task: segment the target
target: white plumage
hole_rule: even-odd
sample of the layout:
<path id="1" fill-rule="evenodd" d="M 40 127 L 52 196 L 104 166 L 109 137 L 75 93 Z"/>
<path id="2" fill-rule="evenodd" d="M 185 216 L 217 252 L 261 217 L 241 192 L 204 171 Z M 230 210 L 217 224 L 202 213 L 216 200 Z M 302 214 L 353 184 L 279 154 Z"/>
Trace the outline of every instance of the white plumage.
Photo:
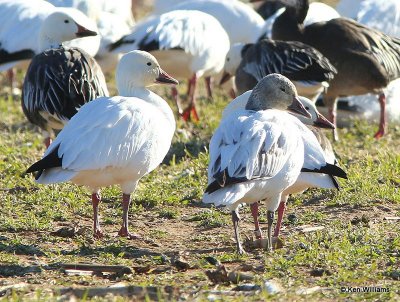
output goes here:
<path id="1" fill-rule="evenodd" d="M 321 2 L 313 2 L 311 3 L 310 3 L 308 12 L 303 24 L 306 26 L 315 23 L 319 22 L 328 21 L 335 18 L 339 18 L 341 16 L 340 15 L 335 9 L 328 5 Z"/>
<path id="2" fill-rule="evenodd" d="M 208 170 L 208 186 L 203 196 L 203 202 L 227 206 L 232 212 L 238 252 L 243 252 L 238 238 L 237 221 L 238 221 L 237 208 L 242 203 L 251 204 L 265 199 L 267 204 L 269 236 L 269 247 L 271 247 L 271 230 L 273 214 L 278 207 L 281 198 L 282 192 L 294 183 L 298 177 L 304 161 L 304 149 L 307 145 L 300 130 L 306 127 L 296 118 L 285 112 L 273 109 L 293 110 L 295 105 L 301 114 L 306 114 L 304 107 L 298 102 L 296 89 L 290 81 L 281 75 L 271 74 L 260 81 L 251 93 L 246 104 L 246 110 L 237 110 L 223 118 L 219 126 L 210 141 L 210 160 Z M 314 155 L 314 162 L 318 162 L 319 158 Z"/>
<path id="3" fill-rule="evenodd" d="M 198 10 L 213 16 L 218 20 L 226 31 L 229 37 L 231 43 L 235 43 L 239 42 L 246 43 L 254 42 L 260 34 L 260 31 L 264 23 L 262 17 L 249 6 L 240 1 L 234 0 L 187 0 L 175 6 L 169 6 L 169 10 Z"/>
<path id="4" fill-rule="evenodd" d="M 302 142 L 293 123 L 298 123 L 296 119 L 285 113 L 273 110 L 263 111 L 255 113 L 247 110 L 239 110 L 223 120 L 210 141 L 210 161 L 208 173 L 209 184 L 217 180 L 213 177 L 226 169 L 230 178 L 246 179 L 242 183 L 222 188 L 212 194 L 204 193 L 203 202 L 226 206 L 233 211 L 242 203 L 252 203 L 264 199 L 273 199 L 267 205 L 268 210 L 273 211 L 277 209 L 279 202 L 278 196 L 296 180 L 302 166 L 304 157 Z"/>
<path id="5" fill-rule="evenodd" d="M 335 176 L 346 178 L 346 174 L 343 170 L 336 166 L 337 161 L 331 144 L 321 130 L 314 127 L 322 127 L 326 128 L 334 126 L 320 114 L 311 100 L 303 97 L 298 97 L 302 104 L 311 115 L 311 120 L 300 115 L 296 115 L 298 119 L 306 125 L 309 125 L 308 129 L 304 127 L 300 127 L 301 136 L 303 140 L 304 148 L 304 162 L 302 168 L 317 172 L 301 172 L 295 182 L 283 191 L 278 213 L 278 219 L 274 235 L 276 238 L 279 234 L 282 220 L 287 200 L 289 195 L 300 193 L 309 188 L 314 188 L 333 189 L 338 188 L 338 184 L 334 177 Z M 253 90 L 251 90 L 244 93 L 233 100 L 226 106 L 222 114 L 222 119 L 224 120 L 239 111 L 244 109 Z M 251 205 L 256 228 L 255 233 L 258 238 L 261 238 L 262 234 L 258 224 L 258 202 Z M 321 173 L 322 168 L 325 173 Z"/>
<path id="6" fill-rule="evenodd" d="M 147 51 L 153 54 L 168 73 L 177 78 L 190 78 L 190 83 L 191 87 L 189 95 L 189 108 L 184 112 L 188 113 L 193 112 L 195 119 L 198 119 L 195 110 L 195 94 L 197 79 L 204 76 L 208 77 L 217 73 L 223 68 L 225 56 L 229 48 L 229 39 L 225 31 L 217 20 L 213 17 L 205 13 L 198 11 L 191 11 L 173 11 L 157 16 L 151 16 L 136 25 L 133 29 L 132 33 L 113 44 L 112 48 L 118 52 L 125 52 L 134 49 L 139 49 Z M 177 92 L 175 91 L 173 96 L 177 97 Z"/>
<path id="7" fill-rule="evenodd" d="M 100 98 L 83 106 L 60 133 L 45 153 L 43 159 L 30 167 L 27 172 L 39 171 L 36 182 L 44 184 L 67 181 L 87 186 L 93 191 L 92 197 L 94 210 L 94 233 L 98 238 L 102 236 L 97 216 L 97 208 L 100 198 L 98 194 L 100 187 L 119 184 L 124 194 L 123 201 L 123 224 L 119 233 L 122 236 L 135 237 L 128 232 L 128 220 L 127 213 L 130 201 L 129 196 L 134 191 L 139 180 L 158 166 L 161 162 L 169 149 L 175 128 L 175 121 L 172 111 L 166 102 L 160 97 L 145 87 L 157 83 L 165 83 L 178 84 L 175 80 L 162 71 L 155 58 L 149 54 L 141 51 L 134 51 L 125 55 L 118 66 L 116 78 L 119 92 L 122 96 L 107 98 Z M 49 159 L 53 159 L 53 164 L 48 165 Z"/>
<path id="8" fill-rule="evenodd" d="M 96 23 L 99 33 L 98 37 L 90 39 L 79 39 L 65 44 L 86 49 L 92 56 L 96 55 L 96 59 L 105 73 L 110 72 L 114 70 L 120 58 L 120 54 L 116 53 L 111 53 L 109 49 L 109 45 L 115 42 L 131 31 L 131 28 L 134 24 L 134 19 L 132 13 L 132 4 L 130 0 L 107 1 L 108 0 L 46 0 L 58 7 L 72 7 L 78 9 L 88 16 L 92 21 Z M 90 51 L 87 50 L 91 47 Z"/>
<path id="9" fill-rule="evenodd" d="M 97 29 L 90 20 L 82 13 L 72 8 L 68 9 L 55 8 L 52 4 L 42 0 L 34 0 L 30 1 L 18 0 L 2 0 L 0 3 L 0 13 L 2 17 L 2 26 L 0 26 L 0 52 L 3 56 L 0 56 L 0 71 L 4 71 L 14 66 L 20 62 L 29 59 L 34 55 L 42 51 L 38 42 L 40 34 L 41 26 L 45 19 L 52 13 L 56 11 L 67 12 L 72 15 L 79 24 L 96 32 Z M 90 37 L 85 37 L 84 39 L 90 39 Z"/>
<path id="10" fill-rule="evenodd" d="M 317 22 L 328 21 L 332 19 L 340 17 L 339 13 L 331 7 L 323 3 L 319 2 L 310 3 L 308 12 L 304 21 L 304 26 L 306 26 Z M 286 9 L 284 6 L 275 12 L 272 16 L 265 20 L 263 27 L 260 32 L 262 36 L 268 38 L 272 38 L 272 28 L 275 21 Z"/>

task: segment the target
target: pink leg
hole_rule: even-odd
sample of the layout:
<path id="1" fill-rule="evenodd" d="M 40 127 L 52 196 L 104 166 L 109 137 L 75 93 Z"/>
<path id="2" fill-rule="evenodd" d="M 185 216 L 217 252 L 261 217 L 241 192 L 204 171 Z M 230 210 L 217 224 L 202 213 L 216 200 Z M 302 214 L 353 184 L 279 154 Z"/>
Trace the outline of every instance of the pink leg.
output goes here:
<path id="1" fill-rule="evenodd" d="M 259 215 L 258 206 L 258 202 L 256 202 L 250 205 L 252 217 L 253 217 L 254 225 L 254 233 L 256 237 L 256 239 L 262 239 L 262 232 L 259 225 L 259 221 L 258 219 Z"/>
<path id="2" fill-rule="evenodd" d="M 46 137 L 43 141 L 46 147 L 46 149 L 49 147 L 52 142 L 52 139 L 50 137 Z"/>
<path id="3" fill-rule="evenodd" d="M 177 105 L 178 113 L 181 114 L 183 113 L 183 111 L 180 100 L 177 88 L 174 86 L 172 86 L 171 91 L 172 96 L 175 101 L 176 105 Z"/>
<path id="4" fill-rule="evenodd" d="M 379 100 L 381 112 L 380 110 L 380 118 L 379 129 L 377 133 L 373 136 L 377 139 L 381 138 L 385 133 L 386 121 L 386 115 L 385 111 L 386 103 L 386 98 L 384 93 L 381 93 L 379 96 L 378 100 Z"/>
<path id="5" fill-rule="evenodd" d="M 234 89 L 232 89 L 234 88 L 230 89 L 229 94 L 232 99 L 235 99 L 236 98 L 236 94 Z"/>
<path id="6" fill-rule="evenodd" d="M 94 238 L 100 239 L 101 238 L 104 236 L 102 231 L 101 230 L 98 217 L 98 208 L 101 198 L 100 194 L 96 193 L 93 193 L 92 196 L 93 215 L 94 227 Z"/>
<path id="7" fill-rule="evenodd" d="M 7 70 L 7 78 L 8 78 L 11 90 L 11 94 L 12 93 L 15 86 L 15 75 L 14 70 L 15 69 L 11 68 Z"/>
<path id="8" fill-rule="evenodd" d="M 280 233 L 281 226 L 284 214 L 286 206 L 286 199 L 285 199 L 281 201 L 278 208 L 278 216 L 276 225 L 274 233 L 274 237 L 278 237 Z"/>
<path id="9" fill-rule="evenodd" d="M 189 97 L 191 93 L 192 89 L 192 82 L 190 79 L 187 84 L 187 96 Z"/>
<path id="10" fill-rule="evenodd" d="M 333 107 L 329 107 L 328 112 L 328 117 L 329 121 L 331 121 L 335 126 L 336 127 L 337 123 L 337 114 L 336 105 L 331 106 Z M 334 141 L 338 141 L 339 140 L 337 130 L 336 128 L 334 130 L 333 128 L 333 135 Z"/>
<path id="11" fill-rule="evenodd" d="M 140 238 L 140 236 L 136 234 L 130 233 L 128 229 L 128 223 L 129 225 L 128 216 L 129 208 L 131 200 L 130 199 L 130 194 L 123 194 L 122 206 L 123 210 L 123 222 L 121 228 L 118 233 L 118 235 L 122 237 L 126 237 L 129 239 L 136 239 Z"/>
<path id="12" fill-rule="evenodd" d="M 199 121 L 199 118 L 196 109 L 196 95 L 197 77 L 195 73 L 192 78 L 189 80 L 192 88 L 190 90 L 189 101 L 189 105 L 187 109 L 183 112 L 182 116 L 185 121 L 187 121 L 192 117 L 195 122 Z"/>
<path id="13" fill-rule="evenodd" d="M 209 99 L 213 99 L 212 86 L 212 79 L 209 75 L 208 77 L 205 77 L 205 82 L 207 91 L 207 95 Z"/>

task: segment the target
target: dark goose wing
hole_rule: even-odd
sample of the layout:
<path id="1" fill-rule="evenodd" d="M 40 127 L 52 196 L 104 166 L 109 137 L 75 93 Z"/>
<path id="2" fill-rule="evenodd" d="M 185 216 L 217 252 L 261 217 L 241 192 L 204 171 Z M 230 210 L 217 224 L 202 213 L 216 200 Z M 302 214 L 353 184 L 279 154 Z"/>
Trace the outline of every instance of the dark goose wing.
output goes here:
<path id="1" fill-rule="evenodd" d="M 22 106 L 23 110 L 29 121 L 45 129 L 47 126 L 49 115 L 54 119 L 61 122 L 72 118 L 72 117 L 82 105 L 100 96 L 108 96 L 108 92 L 103 73 L 94 59 L 83 51 L 76 48 L 62 48 L 48 50 L 34 57 L 28 69 L 23 85 Z"/>

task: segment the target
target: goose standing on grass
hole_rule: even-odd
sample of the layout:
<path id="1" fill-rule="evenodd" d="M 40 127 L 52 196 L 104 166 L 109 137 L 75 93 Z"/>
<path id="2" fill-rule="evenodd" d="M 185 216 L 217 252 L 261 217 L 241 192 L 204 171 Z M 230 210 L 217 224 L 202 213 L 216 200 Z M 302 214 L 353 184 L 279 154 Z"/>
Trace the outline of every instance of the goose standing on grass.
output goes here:
<path id="1" fill-rule="evenodd" d="M 196 101 L 196 96 L 197 80 L 201 77 L 207 77 L 216 74 L 222 70 L 226 54 L 230 48 L 229 39 L 225 31 L 218 21 L 213 17 L 205 13 L 198 11 L 181 11 L 177 10 L 157 16 L 152 16 L 139 23 L 133 28 L 133 32 L 111 45 L 111 49 L 117 52 L 126 52 L 133 49 L 138 49 L 150 52 L 155 56 L 168 73 L 177 78 L 189 78 L 188 97 L 189 101 L 189 105 L 187 109 L 183 110 L 179 104 L 178 93 L 175 86 L 172 92 L 178 106 L 179 112 L 186 121 L 191 117 L 195 120 L 199 120 L 195 105 Z"/>
<path id="2" fill-rule="evenodd" d="M 94 218 L 94 236 L 98 238 L 103 237 L 98 218 L 98 208 L 100 200 L 100 188 L 116 184 L 121 186 L 122 192 L 123 222 L 118 234 L 129 239 L 138 238 L 128 230 L 128 212 L 130 204 L 130 195 L 135 189 L 140 179 L 153 170 L 161 163 L 170 147 L 175 128 L 175 122 L 172 110 L 162 98 L 146 88 L 157 83 L 164 84 L 178 84 L 178 82 L 162 70 L 154 57 L 146 52 L 138 51 L 132 51 L 122 57 L 116 71 L 116 81 L 118 90 L 121 96 L 99 98 L 92 102 L 85 104 L 63 129 L 45 153 L 43 158 L 28 169 L 27 173 L 36 172 L 36 182 L 46 184 L 70 181 L 76 184 L 88 186 L 91 190 Z"/>
<path id="3" fill-rule="evenodd" d="M 314 47 L 327 57 L 339 72 L 331 82 L 323 101 L 328 107 L 330 120 L 336 125 L 336 118 L 337 100 L 339 96 L 356 95 L 366 94 L 371 92 L 379 94 L 379 100 L 381 111 L 379 129 L 374 138 L 381 138 L 386 133 L 386 119 L 385 110 L 386 102 L 383 90 L 390 82 L 400 77 L 400 40 L 386 35 L 378 31 L 346 18 L 338 18 L 325 22 L 314 23 L 304 27 L 303 22 L 308 10 L 309 5 L 308 0 L 298 0 L 295 6 L 286 8 L 285 12 L 276 19 L 273 26 L 273 39 L 299 41 Z M 336 130 L 333 136 L 338 139 Z"/>
<path id="4" fill-rule="evenodd" d="M 329 83 L 334 77 L 336 70 L 329 61 L 317 50 L 309 46 L 299 42 L 294 42 L 276 41 L 264 39 L 253 44 L 246 44 L 239 43 L 232 45 L 227 55 L 224 69 L 225 73 L 221 80 L 221 84 L 228 79 L 232 75 L 236 74 L 235 81 L 238 95 L 254 88 L 257 83 L 265 76 L 272 73 L 279 73 L 289 78 L 294 83 L 299 94 L 315 101 L 318 97 L 329 85 Z"/>
<path id="5" fill-rule="evenodd" d="M 305 131 L 304 142 L 307 150 L 304 157 L 303 169 L 295 183 L 286 189 L 282 194 L 281 201 L 278 208 L 278 214 L 277 221 L 274 233 L 274 237 L 278 237 L 279 235 L 288 197 L 292 194 L 300 193 L 309 188 L 339 189 L 339 185 L 335 177 L 348 179 L 346 173 L 340 168 L 331 144 L 321 128 L 333 129 L 334 125 L 318 112 L 314 103 L 309 99 L 300 96 L 299 99 L 303 106 L 311 115 L 311 119 L 302 117 L 302 115 L 294 114 L 316 137 L 309 140 L 310 131 Z M 227 117 L 236 111 L 245 109 L 247 103 L 252 91 L 250 90 L 236 98 L 227 105 L 222 114 L 223 119 Z M 250 205 L 255 227 L 254 233 L 257 239 L 262 239 L 262 234 L 258 219 L 258 201 Z M 315 138 L 318 142 L 323 152 L 321 157 L 321 149 L 315 146 Z"/>
<path id="6" fill-rule="evenodd" d="M 267 200 L 268 238 L 268 247 L 272 248 L 271 238 L 274 213 L 278 207 L 282 192 L 295 182 L 302 168 L 304 159 L 304 143 L 299 128 L 302 127 L 300 121 L 282 110 L 293 111 L 309 117 L 308 113 L 298 100 L 296 89 L 288 79 L 281 75 L 271 74 L 260 81 L 253 90 L 248 100 L 245 110 L 236 111 L 221 121 L 210 142 L 210 161 L 208 169 L 208 185 L 203 196 L 203 202 L 227 206 L 232 212 L 232 216 L 238 253 L 244 253 L 239 239 L 238 222 L 238 206 L 242 203 L 251 204 L 260 200 Z"/>
<path id="7" fill-rule="evenodd" d="M 42 25 L 39 40 L 39 48 L 42 52 L 33 58 L 24 79 L 22 97 L 22 110 L 30 122 L 38 126 L 43 130 L 44 140 L 46 147 L 50 146 L 52 136 L 54 136 L 53 129 L 61 130 L 83 104 L 101 96 L 109 96 L 104 76 L 100 68 L 92 57 L 82 50 L 62 45 L 63 41 L 68 41 L 78 37 L 93 36 L 98 33 L 87 29 L 78 23 L 68 14 L 61 12 L 55 12 L 47 17 Z"/>
<path id="8" fill-rule="evenodd" d="M 279 237 L 283 218 L 286 209 L 287 201 L 290 195 L 302 193 L 309 188 L 334 189 L 339 190 L 340 187 L 336 177 L 347 179 L 347 175 L 345 171 L 339 167 L 332 145 L 321 128 L 333 129 L 335 127 L 327 121 L 317 110 L 314 103 L 308 99 L 300 97 L 302 104 L 312 116 L 312 119 L 307 119 L 300 115 L 296 115 L 302 123 L 303 122 L 316 138 L 323 151 L 324 160 L 315 160 L 314 153 L 310 152 L 305 155 L 302 171 L 295 183 L 284 191 L 278 209 L 278 214 L 277 221 L 274 233 L 274 237 Z M 255 234 L 257 239 L 262 239 L 262 232 L 259 226 L 258 219 L 258 203 L 251 204 L 251 212 L 254 220 L 255 228 Z M 312 147 L 308 149 L 312 152 Z"/>

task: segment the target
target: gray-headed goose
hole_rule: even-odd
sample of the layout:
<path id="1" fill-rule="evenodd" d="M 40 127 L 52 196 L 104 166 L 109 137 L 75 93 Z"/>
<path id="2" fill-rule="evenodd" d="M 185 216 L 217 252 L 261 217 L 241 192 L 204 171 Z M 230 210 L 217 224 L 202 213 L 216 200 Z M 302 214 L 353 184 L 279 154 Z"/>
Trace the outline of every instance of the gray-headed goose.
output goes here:
<path id="1" fill-rule="evenodd" d="M 300 96 L 299 99 L 303 106 L 311 115 L 311 119 L 302 117 L 302 115 L 294 114 L 311 131 L 303 129 L 305 150 L 303 168 L 296 182 L 286 189 L 282 194 L 281 201 L 278 208 L 278 216 L 274 236 L 278 238 L 288 197 L 292 194 L 300 193 L 309 188 L 339 189 L 339 184 L 334 177 L 347 178 L 346 173 L 337 165 L 337 161 L 331 143 L 320 128 L 327 128 L 332 129 L 335 127 L 320 114 L 311 100 Z M 222 118 L 225 119 L 236 111 L 244 110 L 252 91 L 248 91 L 230 102 L 223 111 Z M 251 211 L 254 221 L 256 238 L 261 239 L 262 235 L 258 220 L 258 202 L 251 203 Z M 318 142 L 321 148 L 315 147 L 315 138 Z M 323 155 L 323 160 L 320 156 L 321 149 L 322 147 Z M 310 139 L 310 132 L 313 134 Z"/>
<path id="2" fill-rule="evenodd" d="M 214 134 L 210 142 L 210 161 L 208 169 L 208 185 L 203 196 L 203 202 L 227 206 L 232 212 L 232 216 L 238 253 L 243 253 L 239 238 L 238 223 L 238 206 L 242 203 L 251 204 L 266 199 L 268 212 L 268 247 L 272 248 L 271 238 L 274 213 L 278 207 L 282 193 L 296 181 L 303 167 L 305 147 L 301 132 L 305 126 L 296 118 L 284 111 L 293 111 L 311 117 L 298 100 L 296 89 L 288 79 L 279 74 L 271 74 L 261 80 L 250 94 L 245 110 L 237 110 L 223 119 Z M 318 144 L 315 139 L 315 148 L 320 148 Z"/>

